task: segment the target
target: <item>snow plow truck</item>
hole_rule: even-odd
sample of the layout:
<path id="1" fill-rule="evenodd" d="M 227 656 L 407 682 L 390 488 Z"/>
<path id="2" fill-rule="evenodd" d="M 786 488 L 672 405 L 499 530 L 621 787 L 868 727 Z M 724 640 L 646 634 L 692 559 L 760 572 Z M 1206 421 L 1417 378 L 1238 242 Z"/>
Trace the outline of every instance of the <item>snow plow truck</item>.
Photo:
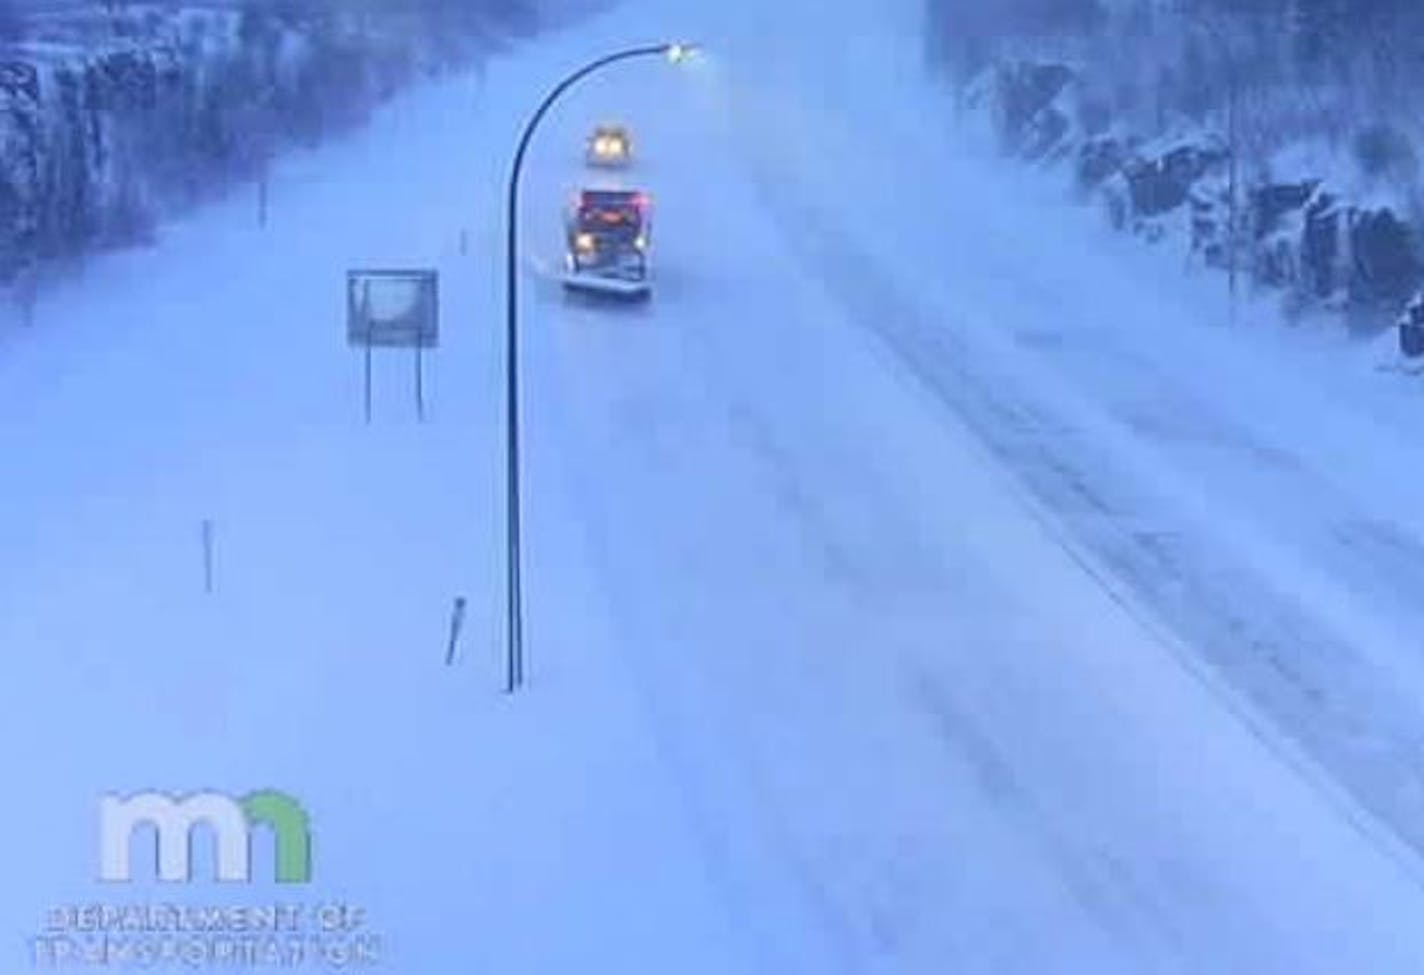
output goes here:
<path id="1" fill-rule="evenodd" d="M 610 189 L 584 189 L 577 194 L 566 215 L 566 265 L 563 283 L 570 291 L 632 299 L 647 298 L 651 292 L 649 253 L 651 234 L 651 204 L 647 194 L 636 190 Z"/>

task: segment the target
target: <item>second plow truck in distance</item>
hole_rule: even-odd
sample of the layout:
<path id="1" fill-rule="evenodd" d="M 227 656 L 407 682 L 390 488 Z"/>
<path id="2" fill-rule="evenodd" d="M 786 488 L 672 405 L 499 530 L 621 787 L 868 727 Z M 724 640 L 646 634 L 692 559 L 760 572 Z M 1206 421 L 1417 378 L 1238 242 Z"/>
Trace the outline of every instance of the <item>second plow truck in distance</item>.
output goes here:
<path id="1" fill-rule="evenodd" d="M 635 300 L 648 298 L 652 292 L 649 254 L 651 238 L 651 200 L 643 191 L 619 189 L 584 189 L 577 193 L 565 216 L 566 252 L 563 286 L 573 292 Z"/>
<path id="2" fill-rule="evenodd" d="M 595 127 L 588 139 L 585 158 L 589 166 L 600 168 L 626 168 L 632 164 L 632 139 L 628 128 L 622 124 L 605 123 Z"/>

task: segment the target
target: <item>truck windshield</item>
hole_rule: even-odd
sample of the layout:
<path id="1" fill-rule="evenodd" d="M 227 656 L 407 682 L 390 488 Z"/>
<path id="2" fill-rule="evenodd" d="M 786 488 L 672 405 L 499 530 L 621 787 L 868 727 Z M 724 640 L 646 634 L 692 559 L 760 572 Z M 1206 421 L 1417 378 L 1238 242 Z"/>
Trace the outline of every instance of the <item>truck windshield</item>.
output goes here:
<path id="1" fill-rule="evenodd" d="M 639 209 L 631 203 L 617 205 L 586 206 L 580 209 L 578 219 L 580 231 L 607 234 L 635 234 L 642 228 L 643 216 Z"/>

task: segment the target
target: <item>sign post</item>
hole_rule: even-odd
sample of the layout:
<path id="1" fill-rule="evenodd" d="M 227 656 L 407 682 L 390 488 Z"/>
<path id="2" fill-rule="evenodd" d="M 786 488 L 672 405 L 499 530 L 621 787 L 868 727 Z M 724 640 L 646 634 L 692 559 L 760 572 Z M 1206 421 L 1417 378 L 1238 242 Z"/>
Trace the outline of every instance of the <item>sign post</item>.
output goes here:
<path id="1" fill-rule="evenodd" d="M 424 381 L 424 349 L 439 347 L 439 274 L 433 270 L 408 270 L 378 269 L 349 271 L 347 282 L 347 344 L 364 352 L 364 413 L 368 425 L 372 418 L 373 378 L 373 349 L 378 348 L 412 348 L 414 355 L 414 389 L 418 421 L 424 423 L 426 411 Z"/>

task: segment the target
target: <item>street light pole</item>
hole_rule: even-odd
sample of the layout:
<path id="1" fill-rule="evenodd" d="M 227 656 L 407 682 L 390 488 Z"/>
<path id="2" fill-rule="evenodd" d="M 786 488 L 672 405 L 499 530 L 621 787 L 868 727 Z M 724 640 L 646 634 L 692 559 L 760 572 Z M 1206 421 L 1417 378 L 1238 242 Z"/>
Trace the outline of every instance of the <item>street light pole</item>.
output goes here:
<path id="1" fill-rule="evenodd" d="M 586 64 L 566 77 L 549 92 L 526 124 L 517 146 L 508 182 L 506 262 L 507 327 L 506 331 L 507 539 L 507 661 L 505 690 L 512 695 L 524 682 L 523 605 L 522 578 L 522 529 L 518 317 L 518 228 L 519 194 L 524 159 L 538 125 L 562 95 L 585 77 L 613 63 L 641 57 L 667 57 L 677 63 L 694 51 L 691 46 L 673 42 L 635 47 L 613 53 Z"/>
<path id="2" fill-rule="evenodd" d="M 1206 18 L 1185 10 L 1181 10 L 1191 22 L 1210 35 L 1223 54 L 1228 91 L 1227 120 L 1228 166 L 1228 200 L 1227 259 L 1229 304 L 1228 309 L 1229 321 L 1234 325 L 1237 319 L 1238 288 L 1239 176 L 1238 115 L 1239 83 L 1236 61 L 1227 38 L 1217 25 Z"/>
<path id="3" fill-rule="evenodd" d="M 1234 58 L 1226 44 L 1221 45 L 1225 56 L 1228 91 L 1228 215 L 1229 225 L 1228 242 L 1229 320 L 1232 325 L 1236 325 L 1239 296 L 1238 279 L 1239 246 L 1238 235 L 1240 229 L 1239 198 L 1238 92 L 1238 77 Z"/>

